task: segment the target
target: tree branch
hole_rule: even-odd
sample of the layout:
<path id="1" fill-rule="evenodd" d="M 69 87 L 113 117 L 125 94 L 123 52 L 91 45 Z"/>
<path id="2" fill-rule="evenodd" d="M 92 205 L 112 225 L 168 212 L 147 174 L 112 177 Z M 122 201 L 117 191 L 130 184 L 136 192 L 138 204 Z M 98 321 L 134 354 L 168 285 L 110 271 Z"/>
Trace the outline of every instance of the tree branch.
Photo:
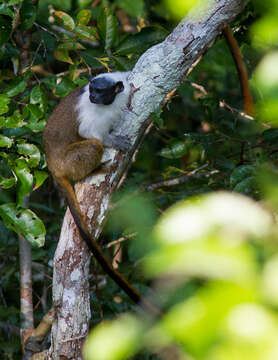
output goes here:
<path id="1" fill-rule="evenodd" d="M 148 191 L 152 191 L 163 188 L 168 187 L 177 186 L 193 180 L 194 179 L 198 179 L 211 177 L 211 176 L 216 174 L 220 171 L 216 170 L 214 170 L 207 172 L 197 173 L 201 170 L 207 166 L 208 165 L 204 165 L 199 168 L 192 171 L 185 175 L 168 179 L 160 182 L 149 185 L 145 188 Z"/>
<path id="2" fill-rule="evenodd" d="M 224 28 L 224 35 L 227 43 L 231 52 L 237 71 L 240 83 L 243 100 L 244 110 L 248 116 L 254 116 L 254 107 L 253 100 L 251 92 L 249 88 L 248 79 L 248 74 L 237 42 L 233 35 L 232 31 L 229 25 Z"/>

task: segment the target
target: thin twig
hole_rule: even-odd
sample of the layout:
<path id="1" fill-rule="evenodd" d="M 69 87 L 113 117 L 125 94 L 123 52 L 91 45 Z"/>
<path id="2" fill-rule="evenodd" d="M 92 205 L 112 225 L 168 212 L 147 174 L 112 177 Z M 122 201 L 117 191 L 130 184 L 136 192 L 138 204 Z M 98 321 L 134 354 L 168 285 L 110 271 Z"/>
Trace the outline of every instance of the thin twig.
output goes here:
<path id="1" fill-rule="evenodd" d="M 211 176 L 219 172 L 218 170 L 213 170 L 209 172 L 201 173 L 197 173 L 208 166 L 208 164 L 206 164 L 194 170 L 185 175 L 173 178 L 163 181 L 149 185 L 144 188 L 144 190 L 149 191 L 153 191 L 162 188 L 166 187 L 170 187 L 180 185 L 192 180 L 193 179 L 206 178 Z"/>
<path id="2" fill-rule="evenodd" d="M 203 57 L 203 55 L 202 55 L 191 65 L 186 74 L 186 76 L 190 76 L 189 75 L 195 67 L 196 67 Z"/>
<path id="3" fill-rule="evenodd" d="M 41 25 L 36 22 L 35 21 L 34 25 L 39 28 L 46 32 L 55 37 L 57 41 L 61 41 L 60 37 L 56 34 L 47 28 Z"/>
<path id="4" fill-rule="evenodd" d="M 65 71 L 60 73 L 59 73 L 54 76 L 58 77 L 65 76 L 65 75 L 69 75 L 70 73 L 70 71 Z M 77 69 L 74 71 L 78 71 L 81 75 L 81 73 L 85 73 L 89 72 L 88 68 L 84 69 Z"/>
<path id="5" fill-rule="evenodd" d="M 134 233 L 121 237 L 118 239 L 109 243 L 105 246 L 105 248 L 109 248 L 115 245 L 123 242 L 127 240 L 136 236 L 137 234 L 137 232 L 134 232 Z"/>
<path id="6" fill-rule="evenodd" d="M 204 164 L 198 168 L 184 175 L 176 177 L 163 181 L 141 187 L 136 190 L 132 193 L 120 200 L 116 203 L 114 204 L 110 203 L 110 210 L 114 210 L 116 208 L 120 206 L 128 200 L 134 197 L 143 192 L 150 191 L 154 191 L 161 188 L 175 186 L 188 182 L 194 179 L 204 178 L 209 177 L 219 172 L 218 170 L 213 170 L 209 172 L 199 174 L 198 172 L 202 170 L 208 166 L 208 164 Z"/>
<path id="7" fill-rule="evenodd" d="M 244 63 L 242 57 L 238 44 L 232 33 L 230 26 L 226 26 L 224 29 L 224 35 L 229 48 L 233 58 L 237 70 L 240 83 L 243 99 L 244 105 L 244 110 L 247 115 L 252 116 L 254 115 L 254 107 L 253 100 L 251 92 L 249 88 L 247 71 Z"/>
<path id="8" fill-rule="evenodd" d="M 190 82 L 190 85 L 196 89 L 204 95 L 207 95 L 208 94 L 206 90 L 203 86 L 198 84 L 194 82 Z"/>
<path id="9" fill-rule="evenodd" d="M 235 113 L 239 115 L 244 119 L 249 121 L 254 119 L 255 118 L 242 111 L 233 107 L 232 107 L 223 100 L 222 99 L 219 103 L 219 105 L 221 108 L 225 108 L 232 112 L 233 113 Z"/>

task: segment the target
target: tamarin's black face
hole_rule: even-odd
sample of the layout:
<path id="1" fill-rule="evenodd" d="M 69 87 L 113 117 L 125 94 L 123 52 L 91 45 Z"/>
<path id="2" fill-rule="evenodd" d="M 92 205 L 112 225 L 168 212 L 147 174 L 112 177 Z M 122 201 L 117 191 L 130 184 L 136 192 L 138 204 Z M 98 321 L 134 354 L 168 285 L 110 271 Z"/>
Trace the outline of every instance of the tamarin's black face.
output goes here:
<path id="1" fill-rule="evenodd" d="M 89 91 L 90 93 L 89 98 L 92 103 L 99 104 L 108 105 L 112 104 L 114 100 L 116 95 L 124 90 L 124 86 L 122 81 L 120 81 L 116 82 L 109 78 L 102 76 L 104 77 L 97 77 L 90 80 L 89 85 Z"/>

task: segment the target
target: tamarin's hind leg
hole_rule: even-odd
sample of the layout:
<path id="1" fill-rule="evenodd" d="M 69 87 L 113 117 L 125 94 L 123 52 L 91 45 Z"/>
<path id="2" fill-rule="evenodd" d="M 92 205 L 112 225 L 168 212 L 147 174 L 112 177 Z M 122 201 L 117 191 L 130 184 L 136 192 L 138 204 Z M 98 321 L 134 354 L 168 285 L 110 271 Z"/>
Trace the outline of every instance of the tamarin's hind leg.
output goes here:
<path id="1" fill-rule="evenodd" d="M 65 150 L 63 161 L 63 176 L 76 181 L 83 179 L 89 175 L 93 170 L 97 168 L 100 164 L 103 153 L 103 147 L 101 143 L 98 139 L 92 138 L 94 139 L 84 140 L 70 144 Z"/>

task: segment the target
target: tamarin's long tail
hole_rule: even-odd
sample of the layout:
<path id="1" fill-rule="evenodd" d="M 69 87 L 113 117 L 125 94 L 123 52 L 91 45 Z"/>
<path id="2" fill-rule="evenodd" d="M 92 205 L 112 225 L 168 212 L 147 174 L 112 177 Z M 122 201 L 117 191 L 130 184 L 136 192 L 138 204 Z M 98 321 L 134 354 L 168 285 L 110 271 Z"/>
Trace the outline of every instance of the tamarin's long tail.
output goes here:
<path id="1" fill-rule="evenodd" d="M 112 264 L 106 259 L 101 248 L 91 234 L 86 223 L 75 194 L 73 187 L 70 182 L 67 178 L 55 178 L 64 197 L 70 209 L 72 215 L 79 230 L 81 236 L 96 259 L 103 269 L 118 285 L 136 304 L 140 304 L 148 310 L 157 315 L 161 316 L 161 312 L 150 303 L 143 297 L 139 293 L 117 270 L 113 268 Z"/>

